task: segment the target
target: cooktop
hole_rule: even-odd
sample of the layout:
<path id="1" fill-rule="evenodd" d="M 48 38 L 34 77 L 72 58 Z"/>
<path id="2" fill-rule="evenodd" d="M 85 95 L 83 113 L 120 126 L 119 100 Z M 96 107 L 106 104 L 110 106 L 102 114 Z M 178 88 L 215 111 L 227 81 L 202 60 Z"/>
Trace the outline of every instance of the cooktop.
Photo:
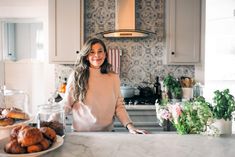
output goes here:
<path id="1" fill-rule="evenodd" d="M 155 105 L 156 97 L 152 96 L 153 97 L 144 97 L 137 95 L 136 96 L 129 98 L 124 98 L 125 105 Z"/>

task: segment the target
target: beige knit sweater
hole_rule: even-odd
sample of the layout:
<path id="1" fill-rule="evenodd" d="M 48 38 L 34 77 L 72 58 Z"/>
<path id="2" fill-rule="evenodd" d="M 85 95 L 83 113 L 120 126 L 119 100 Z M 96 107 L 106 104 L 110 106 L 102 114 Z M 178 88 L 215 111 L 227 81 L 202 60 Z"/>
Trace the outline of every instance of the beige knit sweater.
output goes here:
<path id="1" fill-rule="evenodd" d="M 71 112 L 72 110 L 73 122 L 73 128 L 77 131 L 111 131 L 113 128 L 113 120 L 116 115 L 120 121 L 124 126 L 131 121 L 126 110 L 123 102 L 123 98 L 120 91 L 120 80 L 118 75 L 113 73 L 105 74 L 101 74 L 99 69 L 90 68 L 90 77 L 88 81 L 88 89 L 86 97 L 84 102 L 74 102 L 71 95 L 72 87 L 70 89 L 72 74 L 68 80 L 67 88 L 64 100 L 65 104 L 65 109 L 66 113 Z"/>

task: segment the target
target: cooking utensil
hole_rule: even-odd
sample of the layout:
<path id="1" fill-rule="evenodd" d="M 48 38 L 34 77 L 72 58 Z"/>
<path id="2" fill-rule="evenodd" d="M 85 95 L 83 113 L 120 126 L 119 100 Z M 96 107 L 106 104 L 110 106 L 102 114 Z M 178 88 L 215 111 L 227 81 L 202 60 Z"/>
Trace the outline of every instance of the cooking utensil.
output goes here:
<path id="1" fill-rule="evenodd" d="M 148 87 L 143 87 L 139 86 L 138 88 L 140 91 L 140 96 L 145 97 L 150 97 L 154 96 L 154 92 L 153 92 L 152 88 Z"/>
<path id="2" fill-rule="evenodd" d="M 124 98 L 130 98 L 134 96 L 135 94 L 135 88 L 134 87 L 126 86 L 121 86 L 121 93 Z"/>

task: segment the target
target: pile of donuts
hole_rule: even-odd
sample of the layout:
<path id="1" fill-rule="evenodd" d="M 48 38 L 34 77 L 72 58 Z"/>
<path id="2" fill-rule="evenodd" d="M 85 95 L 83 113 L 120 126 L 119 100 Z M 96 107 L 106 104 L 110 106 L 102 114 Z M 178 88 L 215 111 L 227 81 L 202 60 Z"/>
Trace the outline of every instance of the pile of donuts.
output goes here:
<path id="1" fill-rule="evenodd" d="M 64 128 L 63 124 L 58 121 L 54 120 L 50 121 L 46 122 L 48 121 L 41 121 L 40 123 L 40 127 L 49 127 L 53 129 L 54 131 L 55 129 L 56 134 L 60 136 L 62 136 L 66 133 L 64 133 Z"/>
<path id="2" fill-rule="evenodd" d="M 24 121 L 29 119 L 29 115 L 20 109 L 18 108 L 13 107 L 9 108 L 0 108 L 0 126 L 4 126 L 13 125 L 15 122 L 20 121 Z"/>
<path id="3" fill-rule="evenodd" d="M 52 129 L 48 127 L 41 127 L 40 129 L 33 127 L 24 125 L 20 125 L 13 128 L 10 134 L 10 140 L 9 142 L 5 144 L 4 150 L 6 153 L 15 154 L 31 153 L 35 152 L 39 152 L 45 150 L 46 150 L 52 146 L 52 144 L 56 141 L 57 135 L 56 137 L 56 132 Z"/>

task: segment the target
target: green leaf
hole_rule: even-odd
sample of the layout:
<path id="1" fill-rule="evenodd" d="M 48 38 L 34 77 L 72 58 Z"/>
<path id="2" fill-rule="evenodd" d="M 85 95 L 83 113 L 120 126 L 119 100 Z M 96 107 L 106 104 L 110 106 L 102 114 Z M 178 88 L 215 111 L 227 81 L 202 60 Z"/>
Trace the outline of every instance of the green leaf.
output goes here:
<path id="1" fill-rule="evenodd" d="M 213 102 L 215 103 L 215 106 L 211 106 L 213 112 L 214 118 L 218 118 L 220 119 L 222 118 L 227 119 L 231 119 L 232 115 L 231 114 L 235 109 L 234 107 L 235 103 L 234 97 L 229 93 L 229 89 L 226 89 L 222 91 L 217 90 L 215 91 L 214 92 Z"/>

